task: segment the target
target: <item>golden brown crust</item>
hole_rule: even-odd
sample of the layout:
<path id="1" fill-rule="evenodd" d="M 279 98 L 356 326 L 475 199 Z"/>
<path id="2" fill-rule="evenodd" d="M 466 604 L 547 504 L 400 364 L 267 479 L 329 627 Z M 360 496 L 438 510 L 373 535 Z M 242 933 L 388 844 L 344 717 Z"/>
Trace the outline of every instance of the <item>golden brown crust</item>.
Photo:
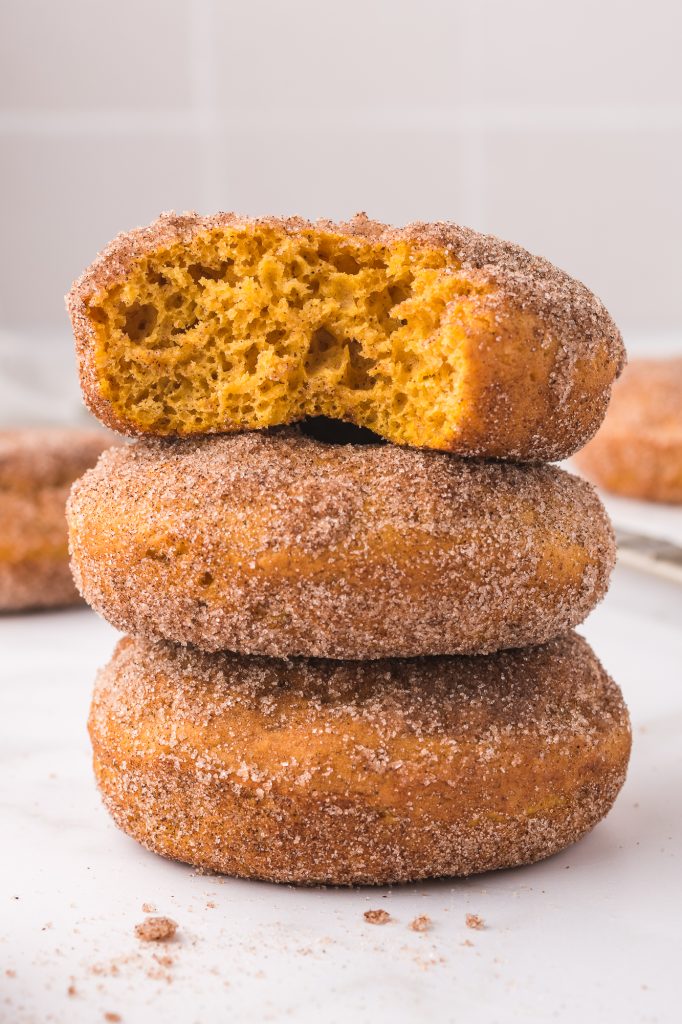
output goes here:
<path id="1" fill-rule="evenodd" d="M 27 428 L 0 431 L 0 611 L 16 611 L 24 609 L 54 607 L 78 603 L 80 599 L 69 568 L 65 506 L 71 484 L 81 474 L 95 463 L 100 453 L 112 442 L 102 431 L 83 431 L 59 428 Z"/>
<path id="2" fill-rule="evenodd" d="M 475 658 L 433 658 L 371 662 L 281 661 L 222 654 L 210 655 L 168 644 L 125 638 L 98 679 L 89 721 L 96 775 L 106 805 L 120 828 L 157 853 L 231 875 L 297 883 L 380 884 L 435 876 L 462 875 L 532 862 L 555 853 L 581 837 L 607 813 L 624 780 L 630 749 L 629 719 L 621 695 L 584 640 L 571 633 L 542 647 Z"/>
<path id="3" fill-rule="evenodd" d="M 89 408 L 104 424 L 131 437 L 141 432 L 136 424 L 119 416 L 101 392 L 94 359 L 96 337 L 87 306 L 94 295 L 125 278 L 137 259 L 180 241 L 188 243 L 201 234 L 225 226 L 252 229 L 263 225 L 294 234 L 315 229 L 337 232 L 348 239 L 368 239 L 384 245 L 404 239 L 422 247 L 447 250 L 472 280 L 485 286 L 477 307 L 471 309 L 466 354 L 476 370 L 466 382 L 469 412 L 448 445 L 437 445 L 462 455 L 507 458 L 528 461 L 555 460 L 567 457 L 588 441 L 603 419 L 613 382 L 624 366 L 625 356 L 621 335 L 601 301 L 582 284 L 546 261 L 513 244 L 449 222 L 417 223 L 394 229 L 359 214 L 346 223 L 270 217 L 253 219 L 226 212 L 205 218 L 194 213 L 167 213 L 146 227 L 118 235 L 73 285 L 66 302 L 75 335 L 82 390 Z M 215 429 L 219 432 L 236 429 L 227 421 Z M 495 328 L 484 327 L 492 318 Z"/>
<path id="4" fill-rule="evenodd" d="M 576 458 L 576 465 L 597 484 L 616 494 L 652 501 L 682 504 L 682 357 L 662 359 L 639 359 L 632 362 L 617 385 L 605 421 L 597 435 Z"/>
<path id="5" fill-rule="evenodd" d="M 385 446 L 326 445 L 287 429 L 269 434 L 256 433 L 178 441 L 150 440 L 110 451 L 73 489 L 68 508 L 73 574 L 87 602 L 122 631 L 194 645 L 206 650 L 232 650 L 251 654 L 362 658 L 486 652 L 544 641 L 580 622 L 604 594 L 615 555 L 611 526 L 591 486 L 554 467 L 472 462 L 441 453 Z"/>

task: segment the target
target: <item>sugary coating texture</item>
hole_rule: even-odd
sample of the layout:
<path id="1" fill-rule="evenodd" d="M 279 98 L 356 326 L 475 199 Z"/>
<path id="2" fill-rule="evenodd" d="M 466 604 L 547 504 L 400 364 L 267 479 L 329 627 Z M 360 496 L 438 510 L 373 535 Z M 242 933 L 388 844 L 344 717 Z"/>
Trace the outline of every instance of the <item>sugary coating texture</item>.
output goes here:
<path id="1" fill-rule="evenodd" d="M 25 428 L 0 431 L 0 612 L 69 605 L 80 601 L 69 567 L 65 505 L 72 482 L 89 467 L 93 466 L 102 450 L 112 443 L 105 432 L 58 428 Z"/>
<path id="2" fill-rule="evenodd" d="M 380 445 L 331 445 L 301 435 L 294 427 L 268 434 L 254 433 L 173 441 L 148 440 L 110 451 L 73 489 L 68 508 L 73 575 L 86 601 L 121 631 L 217 650 L 282 657 L 291 655 L 362 659 L 430 654 L 478 653 L 542 642 L 581 622 L 605 592 L 615 556 L 612 529 L 592 486 L 552 466 L 477 462 L 442 453 Z"/>
<path id="3" fill-rule="evenodd" d="M 169 644 L 125 637 L 97 681 L 89 722 L 96 776 L 107 808 L 121 828 L 154 852 L 226 874 L 293 883 L 376 884 L 472 873 L 529 863 L 551 855 L 583 836 L 608 812 L 624 780 L 631 745 L 628 715 L 621 694 L 583 639 L 571 633 L 544 646 L 483 657 L 347 662 L 270 659 L 203 653 Z"/>
<path id="4" fill-rule="evenodd" d="M 613 493 L 651 501 L 682 504 L 682 357 L 633 360 L 614 389 L 613 398 L 603 425 L 593 440 L 575 458 L 576 465 L 594 482 Z"/>
<path id="5" fill-rule="evenodd" d="M 416 223 L 397 230 L 358 215 L 347 223 L 270 218 L 250 219 L 223 212 L 211 217 L 166 214 L 149 226 L 118 236 L 74 285 L 67 301 L 76 339 L 84 396 L 92 411 L 112 428 L 132 435 L 183 436 L 272 427 L 319 415 L 348 420 L 398 444 L 452 451 L 459 454 L 533 461 L 563 458 L 579 448 L 593 435 L 604 415 L 613 381 L 625 361 L 621 336 L 603 305 L 587 288 L 547 262 L 510 243 L 449 223 Z"/>

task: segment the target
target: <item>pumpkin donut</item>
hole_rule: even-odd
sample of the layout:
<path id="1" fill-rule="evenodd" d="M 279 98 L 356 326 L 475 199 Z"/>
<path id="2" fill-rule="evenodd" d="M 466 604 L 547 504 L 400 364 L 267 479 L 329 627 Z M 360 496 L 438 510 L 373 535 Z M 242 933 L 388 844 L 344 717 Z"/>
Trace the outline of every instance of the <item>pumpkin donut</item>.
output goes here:
<path id="1" fill-rule="evenodd" d="M 652 501 L 682 504 L 682 357 L 633 360 L 616 386 L 604 424 L 594 439 L 575 458 L 576 465 L 598 485 L 615 494 Z"/>
<path id="2" fill-rule="evenodd" d="M 409 450 L 390 445 L 327 445 L 287 427 L 271 434 L 255 433 L 173 441 L 149 440 L 110 450 L 73 488 L 68 511 L 73 574 L 86 601 L 121 631 L 193 645 L 205 650 L 230 650 L 247 654 L 364 659 L 432 654 L 479 653 L 543 642 L 580 622 L 604 595 L 615 556 L 612 529 L 592 486 L 552 466 L 476 462 L 437 452 Z"/>
<path id="3" fill-rule="evenodd" d="M 65 505 L 72 482 L 96 461 L 99 455 L 111 442 L 103 432 L 56 428 L 26 428 L 0 431 L 0 612 L 74 604 L 80 600 L 69 567 Z"/>
<path id="4" fill-rule="evenodd" d="M 560 459 L 580 448 L 598 428 L 625 356 L 621 336 L 603 305 L 587 288 L 547 262 L 510 243 L 448 223 L 417 223 L 397 230 L 358 215 L 347 223 L 272 218 L 250 219 L 224 212 L 211 217 L 164 215 L 153 224 L 118 236 L 74 285 L 67 301 L 77 345 L 82 386 L 87 404 L 105 424 L 130 435 L 183 436 L 273 427 L 320 415 L 352 422 L 396 443 L 478 456 L 534 461 Z"/>
<path id="5" fill-rule="evenodd" d="M 96 777 L 107 808 L 121 829 L 156 853 L 230 875 L 292 883 L 383 884 L 438 876 L 463 875 L 529 863 L 552 855 L 582 837 L 608 812 L 624 780 L 631 743 L 628 715 L 621 694 L 583 639 L 571 633 L 544 646 L 486 656 L 350 662 L 297 659 L 288 661 L 208 653 L 138 638 L 124 638 L 97 680 L 89 721 Z"/>

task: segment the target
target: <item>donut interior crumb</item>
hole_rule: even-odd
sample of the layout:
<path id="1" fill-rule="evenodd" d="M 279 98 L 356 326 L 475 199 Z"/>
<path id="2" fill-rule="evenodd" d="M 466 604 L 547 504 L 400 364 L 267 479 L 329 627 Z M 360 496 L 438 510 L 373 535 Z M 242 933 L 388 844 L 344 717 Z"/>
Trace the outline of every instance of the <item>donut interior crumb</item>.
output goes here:
<path id="1" fill-rule="evenodd" d="M 461 401 L 458 387 L 460 348 L 469 330 L 467 302 L 474 293 L 485 293 L 489 286 L 464 272 L 459 261 L 444 248 L 426 247 L 404 239 L 387 242 L 349 237 L 315 227 L 292 234 L 265 223 L 248 229 L 225 224 L 147 253 L 135 262 L 125 277 L 90 296 L 87 315 L 96 337 L 95 361 L 103 394 L 119 417 L 141 431 L 181 435 L 218 430 L 228 422 L 251 430 L 319 415 L 350 420 L 395 441 L 440 447 L 451 434 Z"/>
<path id="2" fill-rule="evenodd" d="M 409 924 L 410 929 L 417 932 L 425 932 L 431 929 L 432 923 L 431 918 L 427 915 L 423 914 L 415 917 Z"/>
<path id="3" fill-rule="evenodd" d="M 167 941 L 174 937 L 178 927 L 177 923 L 169 917 L 161 916 L 150 917 L 135 926 L 135 933 L 137 937 L 143 941 Z"/>
<path id="4" fill-rule="evenodd" d="M 156 912 L 157 908 L 152 902 L 146 902 L 142 904 L 142 911 L 148 914 L 152 914 Z"/>
<path id="5" fill-rule="evenodd" d="M 484 929 L 485 923 L 483 919 L 477 914 L 467 913 L 465 919 L 466 926 L 471 929 L 478 930 Z"/>
<path id="6" fill-rule="evenodd" d="M 391 919 L 390 913 L 382 909 L 374 909 L 364 912 L 364 918 L 368 923 L 381 925 L 388 923 Z"/>

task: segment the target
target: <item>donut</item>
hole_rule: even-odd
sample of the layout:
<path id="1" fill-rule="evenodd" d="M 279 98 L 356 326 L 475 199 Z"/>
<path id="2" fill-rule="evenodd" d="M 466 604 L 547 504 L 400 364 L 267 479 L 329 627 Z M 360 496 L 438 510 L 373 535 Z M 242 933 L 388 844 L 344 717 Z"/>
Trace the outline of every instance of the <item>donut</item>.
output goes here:
<path id="1" fill-rule="evenodd" d="M 67 301 L 77 345 L 82 386 L 88 407 L 106 424 L 127 435 L 186 436 L 273 427 L 321 415 L 365 426 L 394 443 L 480 456 L 533 461 L 563 458 L 584 445 L 603 419 L 612 385 L 624 362 L 623 339 L 603 305 L 587 288 L 547 262 L 510 243 L 449 223 L 417 223 L 398 230 L 358 215 L 346 223 L 275 218 L 249 219 L 228 213 L 206 216 L 164 214 L 150 226 L 117 236 L 74 285 Z"/>
<path id="2" fill-rule="evenodd" d="M 592 480 L 607 491 L 624 496 L 658 502 L 682 504 L 682 357 L 633 360 L 615 389 L 605 422 L 595 437 L 575 459 L 576 465 Z"/>
<path id="3" fill-rule="evenodd" d="M 302 659 L 284 660 L 206 653 L 140 638 L 124 638 L 97 680 L 89 721 L 96 778 L 106 806 L 120 828 L 155 853 L 224 874 L 292 883 L 378 884 L 474 873 L 529 863 L 550 856 L 582 837 L 608 812 L 624 780 L 630 749 L 630 721 L 620 692 L 583 639 L 571 633 L 542 646 L 484 656 L 350 662 Z"/>
<path id="4" fill-rule="evenodd" d="M 148 439 L 109 451 L 73 488 L 68 509 L 73 574 L 85 601 L 122 632 L 245 654 L 365 659 L 433 654 L 479 653 L 543 642 L 580 622 L 605 593 L 615 556 L 612 528 L 591 485 L 553 466 L 479 462 L 441 453 L 385 445 L 325 444 L 289 427 L 271 432 L 176 440 Z"/>
<path id="5" fill-rule="evenodd" d="M 69 567 L 65 505 L 71 483 L 88 468 L 93 466 L 102 450 L 111 442 L 103 432 L 60 428 L 25 428 L 0 431 L 0 612 L 69 605 L 80 601 Z"/>

